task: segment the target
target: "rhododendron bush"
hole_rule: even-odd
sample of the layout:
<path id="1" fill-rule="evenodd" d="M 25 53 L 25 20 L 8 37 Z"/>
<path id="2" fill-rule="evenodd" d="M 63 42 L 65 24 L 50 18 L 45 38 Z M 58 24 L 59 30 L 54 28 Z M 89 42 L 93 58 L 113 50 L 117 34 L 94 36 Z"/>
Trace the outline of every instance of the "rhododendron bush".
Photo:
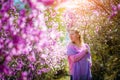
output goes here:
<path id="1" fill-rule="evenodd" d="M 14 4 L 14 0 L 2 0 L 0 3 L 0 79 L 13 79 L 30 80 L 42 77 L 41 75 L 48 72 L 52 72 L 52 74 L 54 74 L 59 70 L 60 70 L 64 69 L 64 65 L 65 65 L 63 62 L 65 58 L 65 50 L 64 43 L 60 41 L 60 37 L 64 36 L 63 35 L 62 31 L 58 31 L 57 27 L 51 26 L 53 27 L 49 28 L 46 25 L 43 11 L 45 10 L 45 6 L 48 6 L 53 4 L 54 0 L 21 0 L 21 3 L 24 3 L 25 7 L 26 6 L 28 7 L 18 8 L 21 6 Z M 37 6 L 40 5 L 44 8 L 39 7 Z"/>

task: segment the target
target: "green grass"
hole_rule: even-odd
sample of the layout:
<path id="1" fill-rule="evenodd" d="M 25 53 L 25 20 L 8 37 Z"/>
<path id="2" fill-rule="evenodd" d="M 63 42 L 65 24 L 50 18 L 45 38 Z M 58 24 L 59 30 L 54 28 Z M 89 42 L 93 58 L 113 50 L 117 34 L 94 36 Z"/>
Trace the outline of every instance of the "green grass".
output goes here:
<path id="1" fill-rule="evenodd" d="M 68 76 L 64 76 L 58 79 L 54 79 L 57 80 L 70 80 L 70 77 Z"/>

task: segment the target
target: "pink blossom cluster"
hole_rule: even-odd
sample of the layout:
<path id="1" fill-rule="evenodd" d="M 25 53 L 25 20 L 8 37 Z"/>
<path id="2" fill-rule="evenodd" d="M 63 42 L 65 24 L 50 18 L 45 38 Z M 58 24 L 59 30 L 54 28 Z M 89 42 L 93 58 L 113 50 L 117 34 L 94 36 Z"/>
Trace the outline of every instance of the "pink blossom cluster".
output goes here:
<path id="1" fill-rule="evenodd" d="M 0 3 L 0 79 L 14 79 L 27 80 L 31 80 L 35 77 L 42 74 L 42 73 L 46 73 L 51 70 L 52 70 L 53 67 L 61 65 L 63 62 L 62 60 L 64 59 L 65 49 L 63 45 L 59 42 L 59 38 L 61 37 L 61 33 L 55 28 L 53 27 L 48 29 L 45 23 L 44 14 L 41 9 L 41 8 L 38 9 L 35 4 L 38 4 L 34 1 L 39 2 L 45 5 L 52 5 L 54 0 L 20 0 L 22 1 L 29 5 L 30 11 L 26 9 L 24 9 L 17 11 L 16 7 L 13 4 L 13 0 L 2 0 Z M 49 66 L 45 68 L 44 65 L 48 65 Z"/>

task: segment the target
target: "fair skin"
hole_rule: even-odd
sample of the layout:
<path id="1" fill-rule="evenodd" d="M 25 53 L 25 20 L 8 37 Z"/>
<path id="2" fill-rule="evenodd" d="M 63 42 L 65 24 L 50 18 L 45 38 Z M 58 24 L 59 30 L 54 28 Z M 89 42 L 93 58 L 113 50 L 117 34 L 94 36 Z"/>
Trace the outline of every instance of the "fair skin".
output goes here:
<path id="1" fill-rule="evenodd" d="M 81 47 L 79 48 L 83 47 L 81 44 L 80 37 L 79 33 L 74 31 L 70 31 L 69 34 L 69 36 L 73 44 L 74 43 L 77 47 Z M 73 62 L 79 61 L 85 54 L 80 54 L 82 55 L 76 54 L 78 55 L 70 56 L 70 57 Z M 87 54 L 88 50 L 87 48 L 83 49 L 86 51 Z M 90 62 L 90 66 L 92 66 L 92 62 Z M 79 57 L 80 56 L 82 57 Z M 76 59 L 75 60 L 75 58 L 76 58 Z M 74 59 L 74 60 L 73 61 L 73 59 Z"/>
<path id="2" fill-rule="evenodd" d="M 69 34 L 70 38 L 73 44 L 74 43 L 76 46 L 81 47 L 82 47 L 80 39 L 80 36 L 78 32 L 74 31 L 70 31 Z"/>
<path id="3" fill-rule="evenodd" d="M 77 47 L 81 47 L 79 48 L 83 47 L 81 44 L 80 37 L 79 33 L 74 31 L 70 31 L 69 34 L 69 36 L 73 44 L 74 43 Z M 68 57 L 74 62 L 79 61 L 88 51 L 88 49 L 86 48 L 84 48 L 83 53 L 85 49 L 86 52 L 82 54 L 78 54 L 70 56 Z"/>

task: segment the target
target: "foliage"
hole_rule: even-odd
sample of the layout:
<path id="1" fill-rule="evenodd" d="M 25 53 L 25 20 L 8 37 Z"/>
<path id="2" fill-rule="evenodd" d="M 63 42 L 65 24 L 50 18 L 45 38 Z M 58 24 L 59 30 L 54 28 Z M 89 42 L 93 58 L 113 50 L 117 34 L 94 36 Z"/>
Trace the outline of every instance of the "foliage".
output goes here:
<path id="1" fill-rule="evenodd" d="M 13 0 L 3 0 L 1 1 L 0 2 L 0 78 L 3 79 L 26 79 L 33 80 L 33 79 L 37 80 L 41 79 L 42 80 L 50 80 L 54 78 L 58 78 L 59 75 L 66 73 L 66 54 L 65 56 L 66 50 L 66 38 L 67 34 L 66 29 L 70 28 L 72 26 L 77 27 L 82 31 L 80 31 L 84 38 L 85 42 L 89 44 L 91 49 L 92 61 L 93 62 L 92 71 L 93 80 L 119 80 L 120 78 L 120 65 L 119 67 L 120 61 L 120 41 L 119 37 L 120 33 L 120 1 L 118 0 L 89 0 L 84 5 L 80 3 L 76 3 L 77 7 L 72 9 L 60 8 L 57 9 L 56 6 L 62 2 L 66 1 L 64 0 L 28 0 L 21 0 L 20 4 L 24 3 L 22 7 L 17 3 L 17 6 L 16 3 L 15 5 Z"/>
<path id="2" fill-rule="evenodd" d="M 98 21 L 89 26 L 89 27 L 93 25 L 96 26 L 92 32 L 93 32 L 93 34 L 89 33 L 85 34 L 87 35 L 91 34 L 91 38 L 89 39 L 86 35 L 87 41 L 91 46 L 92 57 L 93 61 L 93 65 L 92 69 L 93 79 L 96 80 L 96 79 L 103 80 L 119 80 L 120 78 L 120 71 L 119 67 L 120 61 L 119 55 L 120 51 L 120 42 L 119 37 L 120 31 L 119 22 L 120 18 L 119 1 L 114 1 L 111 3 L 109 3 L 107 2 L 111 0 L 106 0 L 102 2 L 93 0 L 93 3 L 97 6 L 95 7 L 100 7 L 96 10 L 99 11 L 99 16 L 94 19 Z M 108 4 L 106 5 L 103 4 Z M 109 5 L 113 5 L 111 6 Z M 95 25 L 96 24 L 98 25 Z"/>
<path id="3" fill-rule="evenodd" d="M 47 28 L 46 23 L 45 25 L 44 13 L 40 11 L 44 11 L 44 9 L 39 8 L 34 4 L 40 3 L 43 7 L 45 6 L 41 4 L 43 3 L 43 4 L 50 2 L 32 2 L 32 0 L 27 1 L 25 0 L 24 0 L 25 6 L 25 8 L 21 8 L 21 9 L 13 5 L 13 0 L 7 0 L 5 1 L 3 0 L 0 5 L 1 5 L 0 12 L 0 57 L 0 79 L 15 79 L 30 80 L 42 78 L 45 80 L 52 79 L 52 75 L 53 76 L 60 70 L 64 70 L 64 66 L 65 66 L 64 62 L 65 56 L 65 50 L 64 43 L 58 39 L 61 37 L 62 37 L 62 33 L 57 30 L 56 26 L 52 26 L 51 28 Z"/>
<path id="4" fill-rule="evenodd" d="M 93 80 L 119 80 L 120 76 L 120 70 L 119 68 L 120 60 L 119 56 L 120 58 L 119 52 L 120 54 L 120 41 L 119 37 L 120 33 L 120 21 L 119 23 L 120 17 L 120 1 L 118 0 L 88 0 L 88 2 L 86 2 L 86 5 L 82 5 L 76 4 L 78 7 L 72 9 L 72 12 L 71 9 L 66 13 L 69 15 L 69 19 L 71 19 L 73 23 L 69 26 L 67 27 L 78 27 L 79 30 L 80 28 L 80 33 L 83 35 L 85 42 L 89 44 L 91 48 L 92 60 L 93 61 L 92 72 Z M 87 8 L 86 10 L 86 6 L 87 4 Z M 72 15 L 69 14 L 73 13 L 72 14 Z M 72 17 L 74 18 L 71 18 Z"/>

